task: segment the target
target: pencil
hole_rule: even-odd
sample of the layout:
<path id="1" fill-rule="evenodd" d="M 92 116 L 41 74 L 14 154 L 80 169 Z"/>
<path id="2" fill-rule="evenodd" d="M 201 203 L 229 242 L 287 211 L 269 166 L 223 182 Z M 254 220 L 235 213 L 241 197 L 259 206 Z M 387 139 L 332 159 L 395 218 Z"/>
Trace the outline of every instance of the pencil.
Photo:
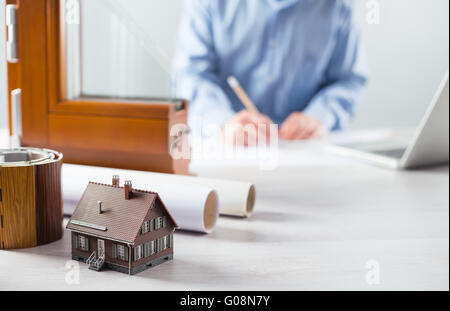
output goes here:
<path id="1" fill-rule="evenodd" d="M 258 113 L 259 115 L 259 111 L 247 94 L 241 86 L 237 79 L 235 77 L 231 76 L 227 79 L 227 81 L 230 86 L 236 94 L 246 109 L 253 113 Z"/>

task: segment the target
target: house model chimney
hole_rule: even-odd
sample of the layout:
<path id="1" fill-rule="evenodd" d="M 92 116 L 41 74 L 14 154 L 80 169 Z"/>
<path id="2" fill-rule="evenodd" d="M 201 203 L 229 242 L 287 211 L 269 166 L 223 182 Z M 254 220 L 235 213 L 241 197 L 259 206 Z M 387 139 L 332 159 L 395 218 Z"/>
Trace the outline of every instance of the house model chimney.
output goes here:
<path id="1" fill-rule="evenodd" d="M 112 180 L 112 185 L 115 187 L 119 187 L 120 185 L 120 177 L 117 175 L 113 175 Z"/>
<path id="2" fill-rule="evenodd" d="M 130 200 L 132 193 L 132 182 L 130 181 L 125 181 L 124 190 L 125 200 Z"/>
<path id="3" fill-rule="evenodd" d="M 103 213 L 102 208 L 102 201 L 98 201 L 97 204 L 98 202 L 98 210 L 99 214 L 102 214 Z"/>

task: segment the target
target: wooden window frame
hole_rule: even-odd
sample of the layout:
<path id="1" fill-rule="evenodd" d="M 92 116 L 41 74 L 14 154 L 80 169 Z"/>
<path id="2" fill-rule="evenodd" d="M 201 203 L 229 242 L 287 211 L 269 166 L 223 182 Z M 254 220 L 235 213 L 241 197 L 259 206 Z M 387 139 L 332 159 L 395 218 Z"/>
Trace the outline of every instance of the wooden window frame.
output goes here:
<path id="1" fill-rule="evenodd" d="M 124 261 L 128 261 L 128 258 L 127 258 L 125 250 L 126 246 L 124 245 L 117 244 L 117 259 Z M 122 250 L 122 254 L 121 252 L 120 250 Z"/>
<path id="2" fill-rule="evenodd" d="M 83 235 L 79 235 L 77 236 L 78 242 L 78 249 L 87 252 L 89 252 L 89 237 Z M 82 241 L 84 242 L 81 242 Z"/>
<path id="3" fill-rule="evenodd" d="M 142 226 L 141 234 L 143 235 L 149 232 L 149 221 L 145 221 Z"/>
<path id="4" fill-rule="evenodd" d="M 84 98 L 73 100 L 66 100 L 66 83 L 65 36 L 63 8 L 59 0 L 7 0 L 5 4 L 15 4 L 18 8 L 18 43 L 19 63 L 8 63 L 9 112 L 11 109 L 11 91 L 18 88 L 22 89 L 22 145 L 27 146 L 52 148 L 64 152 L 65 162 L 71 163 L 182 174 L 189 174 L 189 160 L 174 160 L 170 155 L 171 144 L 179 137 L 170 137 L 170 128 L 176 124 L 187 124 L 187 102 L 183 100 L 134 100 L 99 98 Z M 11 125 L 11 112 L 9 118 Z"/>

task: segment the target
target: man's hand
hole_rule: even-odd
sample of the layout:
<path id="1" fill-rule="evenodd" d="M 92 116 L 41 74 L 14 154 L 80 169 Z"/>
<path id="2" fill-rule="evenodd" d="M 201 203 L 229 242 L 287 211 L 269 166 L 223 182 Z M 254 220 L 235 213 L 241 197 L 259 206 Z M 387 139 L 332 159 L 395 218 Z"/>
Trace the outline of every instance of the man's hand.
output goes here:
<path id="1" fill-rule="evenodd" d="M 272 120 L 268 117 L 262 114 L 251 112 L 247 110 L 243 110 L 230 119 L 222 128 L 222 139 L 226 144 L 238 146 L 255 146 L 260 140 L 268 141 L 270 133 L 270 125 L 273 124 Z M 259 126 L 264 125 L 266 126 Z"/>
<path id="2" fill-rule="evenodd" d="M 289 116 L 281 126 L 279 133 L 280 138 L 287 140 L 305 140 L 319 138 L 325 136 L 327 132 L 326 128 L 317 120 L 300 112 L 294 112 Z"/>

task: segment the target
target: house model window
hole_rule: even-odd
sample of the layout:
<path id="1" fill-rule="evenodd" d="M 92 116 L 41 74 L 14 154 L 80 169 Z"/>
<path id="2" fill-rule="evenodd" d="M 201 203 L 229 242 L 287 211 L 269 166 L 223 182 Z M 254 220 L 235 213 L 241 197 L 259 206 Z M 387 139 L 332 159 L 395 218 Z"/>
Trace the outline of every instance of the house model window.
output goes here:
<path id="1" fill-rule="evenodd" d="M 79 248 L 83 250 L 84 250 L 88 249 L 86 247 L 86 243 L 87 245 L 85 237 L 81 236 L 79 236 Z"/>
<path id="2" fill-rule="evenodd" d="M 113 258 L 117 258 L 123 261 L 128 261 L 128 248 L 123 245 L 119 245 L 113 244 Z"/>
<path id="3" fill-rule="evenodd" d="M 83 236 L 79 235 L 74 235 L 74 248 L 79 249 L 83 251 L 89 251 L 89 239 Z"/>
<path id="4" fill-rule="evenodd" d="M 142 234 L 146 234 L 146 233 L 161 229 L 166 227 L 166 216 L 162 216 L 155 219 L 152 219 L 145 222 L 144 223 L 141 230 Z"/>
<path id="5" fill-rule="evenodd" d="M 150 223 L 151 222 L 148 221 L 144 222 L 142 229 L 142 234 L 148 233 L 150 230 Z"/>

